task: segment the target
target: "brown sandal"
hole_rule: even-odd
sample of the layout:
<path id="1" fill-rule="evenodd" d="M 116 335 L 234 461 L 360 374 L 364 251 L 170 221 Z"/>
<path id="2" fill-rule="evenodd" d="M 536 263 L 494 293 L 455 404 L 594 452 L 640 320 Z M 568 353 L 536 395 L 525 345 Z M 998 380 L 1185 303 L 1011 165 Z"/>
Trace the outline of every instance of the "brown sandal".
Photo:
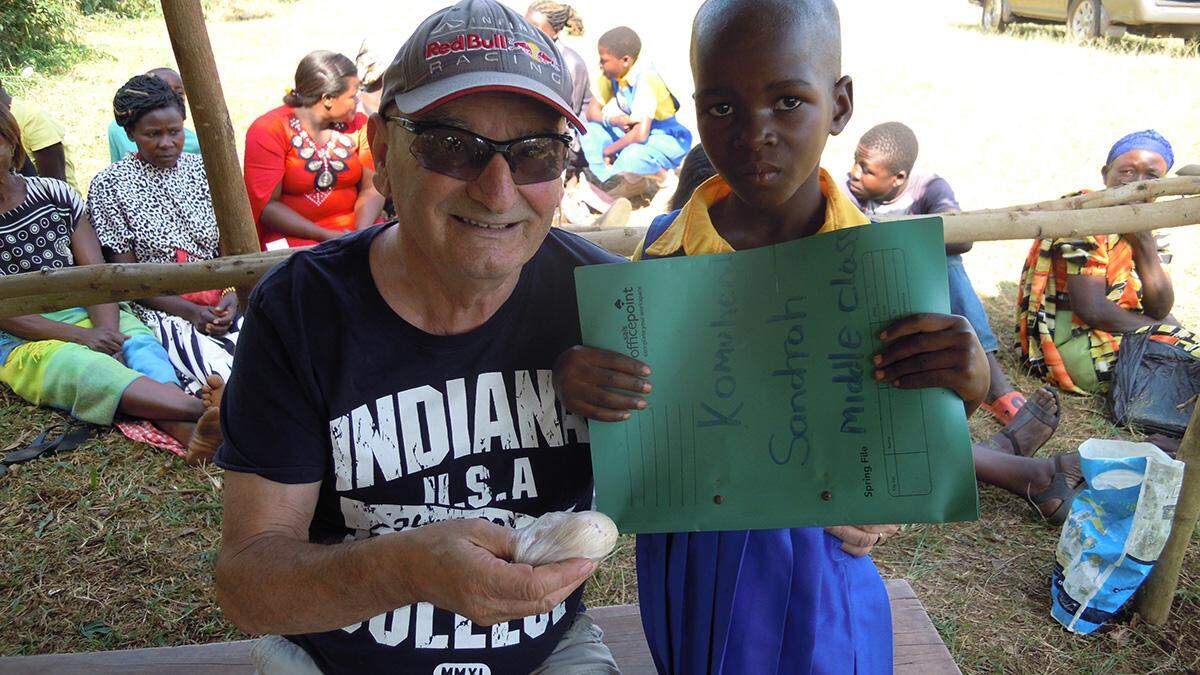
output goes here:
<path id="1" fill-rule="evenodd" d="M 1030 495 L 1027 486 L 1027 501 L 1036 514 L 1050 525 L 1061 526 L 1069 514 L 1071 506 L 1075 497 L 1086 488 L 1086 481 L 1082 480 L 1073 487 L 1068 484 L 1068 474 L 1062 463 L 1063 454 L 1053 457 L 1055 472 L 1048 488 L 1034 495 Z M 1060 505 L 1048 515 L 1043 513 L 1041 506 L 1054 499 L 1061 500 Z"/>

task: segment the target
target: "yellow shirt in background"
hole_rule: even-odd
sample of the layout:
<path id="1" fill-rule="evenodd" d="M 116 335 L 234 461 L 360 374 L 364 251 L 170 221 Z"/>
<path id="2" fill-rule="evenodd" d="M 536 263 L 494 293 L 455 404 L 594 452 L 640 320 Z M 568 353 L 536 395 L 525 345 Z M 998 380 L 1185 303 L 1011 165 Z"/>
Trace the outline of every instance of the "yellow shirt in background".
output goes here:
<path id="1" fill-rule="evenodd" d="M 616 82 L 616 91 L 612 80 L 602 75 L 596 80 L 597 98 L 603 105 L 615 99 L 622 112 L 635 120 L 647 119 L 662 120 L 673 118 L 679 106 L 662 77 L 649 65 L 638 60 L 631 66 L 629 71 Z"/>
<path id="2" fill-rule="evenodd" d="M 33 153 L 58 144 L 63 144 L 65 172 L 66 181 L 78 191 L 78 186 L 75 181 L 75 173 L 70 152 L 66 145 L 62 127 L 52 118 L 42 110 L 22 99 L 13 98 L 10 109 L 20 129 L 21 142 L 31 162 Z"/>
<path id="3" fill-rule="evenodd" d="M 641 259 L 643 250 L 652 256 L 663 257 L 674 255 L 682 248 L 684 256 L 734 252 L 733 248 L 717 231 L 709 215 L 709 207 L 730 195 L 732 190 L 728 183 L 718 174 L 698 186 L 671 225 L 646 249 L 643 241 L 633 256 L 634 260 Z M 839 189 L 825 169 L 819 169 L 819 182 L 821 194 L 826 198 L 825 222 L 817 234 L 863 225 L 871 222 Z"/>

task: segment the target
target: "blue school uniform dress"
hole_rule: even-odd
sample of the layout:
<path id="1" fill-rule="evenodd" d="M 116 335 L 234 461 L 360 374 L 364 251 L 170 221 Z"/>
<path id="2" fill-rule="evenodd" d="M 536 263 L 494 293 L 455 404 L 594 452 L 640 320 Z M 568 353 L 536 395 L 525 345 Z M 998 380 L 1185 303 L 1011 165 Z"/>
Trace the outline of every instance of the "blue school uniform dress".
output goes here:
<path id="1" fill-rule="evenodd" d="M 819 528 L 786 529 L 638 535 L 637 544 L 639 604 L 650 649 L 660 674 L 710 673 L 731 675 L 780 673 L 861 674 L 891 673 L 893 656 L 890 606 L 883 581 L 870 557 L 854 557 L 840 550 L 841 541 Z M 700 185 L 682 210 L 656 218 L 633 259 L 732 252 L 733 248 L 716 231 L 709 216 L 709 207 L 730 194 L 731 188 L 719 175 Z M 866 224 L 868 220 L 841 193 L 822 169 L 820 183 L 827 205 L 823 232 Z"/>
<path id="2" fill-rule="evenodd" d="M 680 105 L 660 75 L 649 65 L 636 60 L 626 75 L 617 80 L 601 76 L 597 81 L 597 98 L 604 106 L 604 113 L 606 120 L 617 114 L 624 114 L 635 120 L 652 119 L 650 133 L 645 143 L 629 145 L 619 152 L 611 165 L 605 163 L 603 149 L 625 135 L 622 128 L 605 122 L 587 122 L 587 132 L 581 139 L 581 145 L 590 170 L 601 182 L 621 173 L 647 175 L 678 167 L 692 144 L 692 133 L 678 121 L 675 115 Z"/>

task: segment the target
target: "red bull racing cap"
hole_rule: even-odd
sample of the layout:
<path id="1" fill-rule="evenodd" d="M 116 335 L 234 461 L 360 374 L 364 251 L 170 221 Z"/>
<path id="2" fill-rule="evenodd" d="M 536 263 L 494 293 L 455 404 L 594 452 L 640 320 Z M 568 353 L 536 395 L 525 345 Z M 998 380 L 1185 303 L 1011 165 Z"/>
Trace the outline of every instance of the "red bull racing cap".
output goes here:
<path id="1" fill-rule="evenodd" d="M 519 13 L 493 0 L 464 0 L 431 15 L 410 36 L 385 72 L 381 108 L 393 103 L 402 114 L 417 115 L 452 100 L 472 93 L 504 91 L 530 96 L 556 109 L 580 132 L 584 132 L 584 124 L 570 106 L 572 83 L 558 47 Z"/>

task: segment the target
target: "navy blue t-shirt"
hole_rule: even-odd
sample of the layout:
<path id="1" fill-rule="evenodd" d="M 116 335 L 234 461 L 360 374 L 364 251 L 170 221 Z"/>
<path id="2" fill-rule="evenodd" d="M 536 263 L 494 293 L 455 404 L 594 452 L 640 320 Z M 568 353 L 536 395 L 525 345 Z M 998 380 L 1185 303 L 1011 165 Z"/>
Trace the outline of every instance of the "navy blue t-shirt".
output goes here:
<path id="1" fill-rule="evenodd" d="M 372 239 L 388 225 L 381 225 L 296 254 L 266 275 L 251 296 L 231 376 L 221 404 L 225 439 L 215 463 L 228 470 L 254 473 L 279 483 L 323 482 L 310 530 L 310 541 L 332 543 L 410 529 L 452 518 L 482 518 L 518 528 L 544 512 L 589 509 L 593 490 L 586 421 L 564 410 L 552 386 L 552 365 L 559 354 L 580 341 L 573 272 L 578 265 L 623 261 L 573 234 L 554 229 L 524 269 L 511 296 L 486 323 L 466 335 L 432 336 L 404 321 L 385 302 L 371 278 L 368 254 Z M 325 672 L 490 672 L 494 674 L 528 672 L 547 658 L 580 609 L 582 588 L 551 612 L 487 628 L 424 602 L 404 607 L 334 631 L 288 637 L 307 651 Z M 477 671 L 454 671 L 455 666 L 473 666 Z"/>

